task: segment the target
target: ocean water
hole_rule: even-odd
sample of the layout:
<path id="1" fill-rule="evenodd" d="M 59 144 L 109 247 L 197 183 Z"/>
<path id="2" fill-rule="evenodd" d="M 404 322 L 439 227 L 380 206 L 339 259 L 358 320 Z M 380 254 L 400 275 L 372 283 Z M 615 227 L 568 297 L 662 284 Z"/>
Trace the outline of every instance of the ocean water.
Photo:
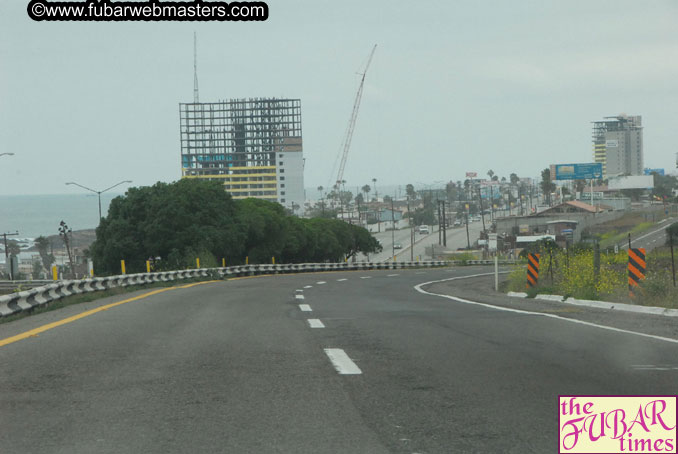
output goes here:
<path id="1" fill-rule="evenodd" d="M 0 234 L 19 232 L 18 236 L 12 236 L 13 239 L 22 238 L 34 238 L 41 235 L 45 236 L 58 234 L 59 225 L 62 220 L 73 230 L 94 229 L 98 224 L 98 198 L 96 194 L 70 194 L 66 195 L 40 195 L 0 196 Z M 109 205 L 112 199 L 120 194 L 110 194 L 106 193 L 101 195 L 102 211 L 102 216 L 106 216 Z"/>

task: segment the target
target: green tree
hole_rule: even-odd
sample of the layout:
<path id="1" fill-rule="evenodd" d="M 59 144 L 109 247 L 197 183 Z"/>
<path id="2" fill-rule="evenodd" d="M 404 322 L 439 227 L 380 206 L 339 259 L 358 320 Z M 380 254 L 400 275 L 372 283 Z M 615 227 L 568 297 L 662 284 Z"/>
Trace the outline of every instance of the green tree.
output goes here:
<path id="1" fill-rule="evenodd" d="M 673 190 L 678 188 L 678 178 L 674 176 L 670 175 L 666 175 L 662 176 L 655 172 L 653 172 L 654 180 L 654 187 L 652 193 L 652 195 L 659 198 L 663 200 L 665 199 L 673 198 Z"/>
<path id="2" fill-rule="evenodd" d="M 551 181 L 550 168 L 545 168 L 541 173 L 542 180 L 540 184 L 541 191 L 546 195 L 546 200 L 548 205 L 551 206 L 551 194 L 555 189 L 555 184 Z"/>
<path id="3" fill-rule="evenodd" d="M 406 194 L 411 200 L 415 200 L 416 198 L 416 192 L 413 185 L 411 184 L 407 184 L 406 187 Z"/>
<path id="4" fill-rule="evenodd" d="M 35 245 L 41 258 L 42 263 L 42 267 L 46 270 L 50 270 L 51 266 L 55 261 L 54 255 L 49 252 L 50 246 L 49 239 L 43 236 L 40 236 L 35 239 Z"/>
<path id="5" fill-rule="evenodd" d="M 195 257 L 187 262 L 186 256 L 197 251 L 208 251 L 216 257 L 227 257 L 230 261 L 234 257 L 242 257 L 245 236 L 237 218 L 236 207 L 230 195 L 226 193 L 220 183 L 195 179 L 184 179 L 173 183 L 157 183 L 151 187 L 130 188 L 125 195 L 115 198 L 111 203 L 107 217 L 103 218 L 96 232 L 96 239 L 90 249 L 97 269 L 104 273 L 119 273 L 120 260 L 125 260 L 128 272 L 142 272 L 145 268 L 145 261 L 150 258 L 161 257 L 158 268 L 191 266 L 195 264 Z"/>

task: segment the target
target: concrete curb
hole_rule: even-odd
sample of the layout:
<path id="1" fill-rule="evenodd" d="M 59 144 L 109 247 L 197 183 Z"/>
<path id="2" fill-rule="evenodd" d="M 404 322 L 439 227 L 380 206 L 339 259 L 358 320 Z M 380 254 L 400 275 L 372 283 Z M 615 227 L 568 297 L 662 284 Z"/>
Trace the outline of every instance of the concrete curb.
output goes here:
<path id="1" fill-rule="evenodd" d="M 566 304 L 603 309 L 647 314 L 674 317 L 678 317 L 678 309 L 673 309 L 649 306 L 642 306 L 619 303 L 615 303 L 591 300 L 581 300 L 570 297 L 566 299 L 560 295 L 538 294 L 535 299 L 552 301 Z M 508 292 L 506 296 L 513 297 L 526 298 L 527 294 L 523 292 Z"/>

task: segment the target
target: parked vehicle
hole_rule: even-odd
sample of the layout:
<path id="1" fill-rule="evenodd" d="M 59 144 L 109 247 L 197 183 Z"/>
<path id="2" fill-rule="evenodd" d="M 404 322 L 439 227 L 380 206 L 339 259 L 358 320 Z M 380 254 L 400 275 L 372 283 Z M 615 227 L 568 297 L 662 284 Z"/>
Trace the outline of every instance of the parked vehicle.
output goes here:
<path id="1" fill-rule="evenodd" d="M 419 233 L 422 234 L 428 234 L 430 233 L 429 228 L 427 225 L 423 225 L 419 227 Z"/>

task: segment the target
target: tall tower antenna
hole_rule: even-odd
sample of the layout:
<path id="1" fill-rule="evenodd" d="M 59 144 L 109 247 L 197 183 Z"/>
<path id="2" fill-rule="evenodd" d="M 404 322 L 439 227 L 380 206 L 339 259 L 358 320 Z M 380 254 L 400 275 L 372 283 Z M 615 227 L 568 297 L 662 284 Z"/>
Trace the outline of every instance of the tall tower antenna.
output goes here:
<path id="1" fill-rule="evenodd" d="M 194 103 L 199 103 L 199 89 L 198 85 L 197 62 L 197 36 L 195 31 L 194 34 L 194 87 L 193 91 L 194 97 Z"/>

